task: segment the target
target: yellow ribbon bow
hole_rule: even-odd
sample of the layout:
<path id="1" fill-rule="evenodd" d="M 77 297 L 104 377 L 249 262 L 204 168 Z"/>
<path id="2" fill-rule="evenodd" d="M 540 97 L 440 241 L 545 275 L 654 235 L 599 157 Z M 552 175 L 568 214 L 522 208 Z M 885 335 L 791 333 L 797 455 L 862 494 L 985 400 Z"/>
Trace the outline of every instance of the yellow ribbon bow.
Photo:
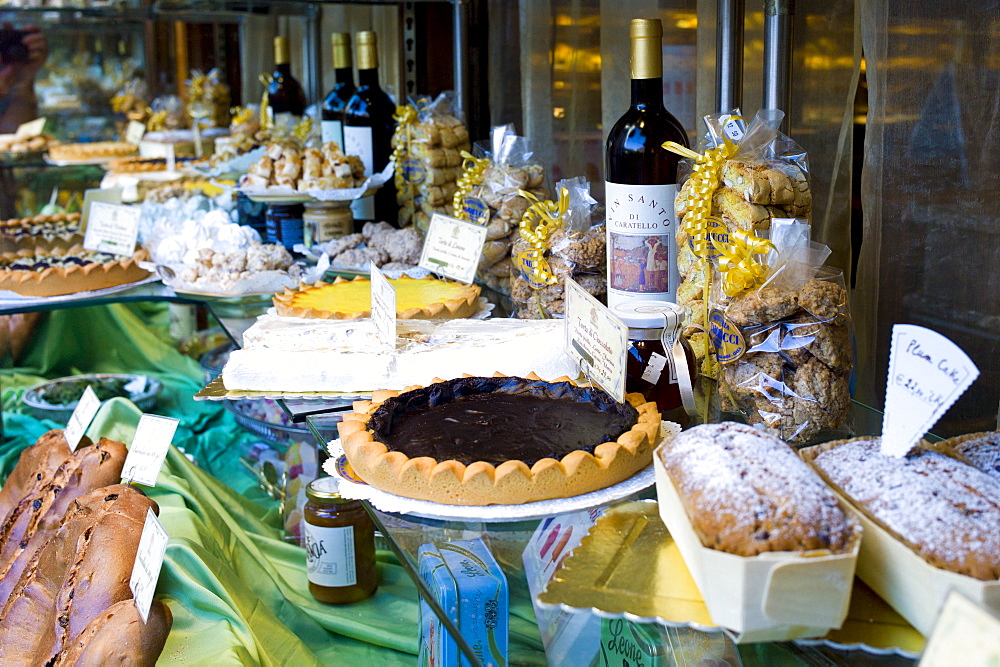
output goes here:
<path id="1" fill-rule="evenodd" d="M 736 296 L 747 290 L 761 286 L 767 279 L 768 267 L 756 259 L 754 255 L 765 254 L 774 247 L 769 240 L 759 238 L 752 232 L 736 230 L 729 234 L 730 243 L 727 245 L 713 241 L 713 246 L 719 254 L 718 268 L 723 277 L 723 290 L 728 297 Z"/>
<path id="2" fill-rule="evenodd" d="M 519 231 L 521 238 L 532 247 L 518 254 L 518 264 L 524 277 L 532 288 L 538 289 L 557 283 L 558 279 L 551 272 L 545 254 L 549 248 L 549 239 L 554 232 L 562 226 L 563 218 L 569 207 L 569 190 L 561 187 L 558 201 L 541 201 L 527 191 L 518 190 L 518 194 L 533 202 L 525 212 L 520 220 Z"/>
<path id="3" fill-rule="evenodd" d="M 307 140 L 313 129 L 313 122 L 311 118 L 305 115 L 295 126 L 292 132 L 293 136 L 296 138 L 300 145 L 305 146 Z"/>
<path id="4" fill-rule="evenodd" d="M 269 98 L 268 89 L 274 78 L 268 74 L 262 73 L 258 79 L 264 85 L 264 91 L 262 95 L 260 107 L 260 129 L 265 132 L 269 130 L 274 122 L 269 111 Z"/>
<path id="5" fill-rule="evenodd" d="M 484 171 L 490 166 L 491 162 L 490 158 L 477 158 L 468 152 L 463 150 L 460 154 L 463 159 L 463 174 L 456 182 L 457 189 L 453 199 L 453 208 L 455 217 L 469 222 L 470 218 L 463 205 L 463 201 L 477 185 L 482 184 Z"/>

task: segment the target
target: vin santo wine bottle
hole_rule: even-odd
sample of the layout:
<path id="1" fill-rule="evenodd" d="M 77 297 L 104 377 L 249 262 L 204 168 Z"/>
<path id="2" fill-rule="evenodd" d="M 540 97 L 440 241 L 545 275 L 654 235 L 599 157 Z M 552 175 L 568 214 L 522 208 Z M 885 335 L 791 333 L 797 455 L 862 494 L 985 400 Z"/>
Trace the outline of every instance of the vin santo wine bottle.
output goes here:
<path id="1" fill-rule="evenodd" d="M 335 74 L 335 84 L 329 93 L 323 101 L 321 111 L 321 139 L 323 143 L 335 142 L 344 149 L 343 124 L 344 112 L 348 102 L 355 92 L 354 78 L 352 68 L 351 41 L 349 33 L 332 33 L 332 57 Z"/>
<path id="2" fill-rule="evenodd" d="M 282 114 L 300 117 L 304 114 L 306 104 L 304 92 L 301 86 L 291 73 L 289 50 L 287 38 L 279 36 L 274 38 L 275 69 L 272 74 L 272 80 L 268 88 L 268 109 L 272 122 L 279 123 Z"/>
<path id="3" fill-rule="evenodd" d="M 606 145 L 606 210 L 609 306 L 638 298 L 674 302 L 679 281 L 675 238 L 676 224 L 674 209 L 678 156 L 662 148 L 662 143 L 669 140 L 688 146 L 687 137 L 679 121 L 665 109 L 663 102 L 662 67 L 662 27 L 659 19 L 633 19 L 630 26 L 631 48 L 631 105 L 610 131 Z"/>
<path id="4" fill-rule="evenodd" d="M 394 115 L 395 105 L 381 88 L 379 82 L 376 33 L 368 31 L 363 31 L 356 34 L 356 57 L 358 69 L 358 88 L 348 103 L 344 115 L 344 153 L 359 156 L 365 167 L 365 176 L 380 172 L 387 164 L 391 156 L 391 140 L 395 127 Z M 399 218 L 394 185 L 391 178 L 374 196 L 361 199 L 351 204 L 356 221 L 384 220 L 393 223 Z"/>

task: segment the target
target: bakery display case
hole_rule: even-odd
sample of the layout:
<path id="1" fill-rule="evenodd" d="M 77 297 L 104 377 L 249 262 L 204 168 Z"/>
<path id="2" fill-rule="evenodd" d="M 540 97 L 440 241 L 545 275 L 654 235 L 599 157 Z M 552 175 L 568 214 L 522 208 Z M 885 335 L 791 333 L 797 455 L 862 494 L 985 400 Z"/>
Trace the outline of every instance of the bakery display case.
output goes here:
<path id="1" fill-rule="evenodd" d="M 50 39 L 50 66 L 35 82 L 45 128 L 0 140 L 4 222 L 0 226 L 0 480 L 0 655 L 79 656 L 182 663 L 395 664 L 910 665 L 949 636 L 948 595 L 958 590 L 984 618 L 999 612 L 997 436 L 990 229 L 985 204 L 994 171 L 989 145 L 996 22 L 969 5 L 887 11 L 877 2 L 744 3 L 667 0 L 642 5 L 667 35 L 655 52 L 663 84 L 624 57 L 629 43 L 657 37 L 609 2 L 266 2 L 161 0 L 100 4 L 68 1 L 0 4 L 0 18 L 18 25 L 42 23 Z M 369 47 L 374 27 L 380 50 L 357 60 L 396 100 L 389 167 L 373 169 L 376 109 L 353 101 L 351 114 L 290 118 L 270 81 L 272 36 L 283 36 L 274 56 L 312 101 L 333 83 L 332 61 L 344 65 L 345 34 Z M 604 186 L 607 132 L 625 108 L 630 88 L 664 98 L 688 137 L 659 147 L 682 165 L 677 183 L 659 182 L 646 167 Z M 168 536 L 149 619 L 140 625 L 142 585 L 78 588 L 71 560 L 92 575 L 111 522 L 128 523 L 128 541 L 112 575 L 132 569 L 143 518 L 153 513 Z M 145 411 L 178 421 L 155 484 L 120 485 L 128 444 L 141 453 Z M 63 444 L 82 383 L 100 388 L 99 408 L 76 452 Z M 652 236 L 618 234 L 622 221 L 642 229 L 647 199 L 671 229 Z M 360 200 L 394 193 L 399 216 L 369 221 Z M 177 97 L 143 108 L 138 73 Z M 54 637 L 18 627 L 28 611 L 59 629 Z M 82 192 L 90 192 L 90 246 L 120 253 L 83 249 Z M 609 288 L 637 296 L 632 308 L 605 309 Z M 850 183 L 864 218 L 850 234 Z M 859 79 L 866 79 L 868 113 L 856 118 Z M 675 298 L 649 304 L 667 286 Z"/>

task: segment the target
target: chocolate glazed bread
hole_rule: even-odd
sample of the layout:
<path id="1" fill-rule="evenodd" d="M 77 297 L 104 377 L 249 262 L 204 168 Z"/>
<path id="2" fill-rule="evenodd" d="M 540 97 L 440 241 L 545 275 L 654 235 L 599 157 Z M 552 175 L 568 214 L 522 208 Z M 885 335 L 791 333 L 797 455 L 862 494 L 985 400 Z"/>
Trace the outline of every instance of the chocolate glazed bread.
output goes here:
<path id="1" fill-rule="evenodd" d="M 69 455 L 50 477 L 43 472 L 37 473 L 35 483 L 9 514 L 0 529 L 0 600 L 4 600 L 35 551 L 48 540 L 52 532 L 61 522 L 72 502 L 92 490 L 119 482 L 127 451 L 123 443 L 102 438 L 96 445 L 84 447 Z"/>
<path id="2" fill-rule="evenodd" d="M 41 479 L 40 475 L 47 474 L 51 475 L 71 454 L 62 429 L 53 429 L 44 434 L 32 445 L 26 448 L 20 455 L 18 463 L 0 489 L 0 518 L 6 517 L 14 507 L 35 483 Z"/>
<path id="3" fill-rule="evenodd" d="M 52 667 L 76 665 L 123 665 L 145 667 L 152 667 L 163 649 L 172 623 L 172 616 L 167 606 L 158 600 L 152 600 L 148 620 L 144 625 L 133 599 L 117 602 L 89 623 L 82 633 L 61 653 L 54 660 Z"/>
<path id="4" fill-rule="evenodd" d="M 53 536 L 31 558 L 0 614 L 0 662 L 14 660 L 20 663 L 47 664 L 78 638 L 92 621 L 118 602 L 133 598 L 128 584 L 147 511 L 158 510 L 156 504 L 134 488 L 119 484 L 98 489 L 75 501 Z"/>

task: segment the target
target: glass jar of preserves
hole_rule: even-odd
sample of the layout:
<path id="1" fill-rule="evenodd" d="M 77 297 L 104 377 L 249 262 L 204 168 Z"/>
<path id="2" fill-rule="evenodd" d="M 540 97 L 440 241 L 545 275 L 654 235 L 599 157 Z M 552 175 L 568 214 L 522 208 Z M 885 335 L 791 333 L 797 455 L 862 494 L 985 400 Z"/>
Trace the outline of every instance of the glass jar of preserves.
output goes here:
<path id="1" fill-rule="evenodd" d="M 310 483 L 305 491 L 308 501 L 304 508 L 303 539 L 306 550 L 309 592 L 319 601 L 328 604 L 348 604 L 368 598 L 375 592 L 378 584 L 378 575 L 375 556 L 374 523 L 360 502 L 340 497 L 337 479 L 330 477 L 322 477 Z"/>
<path id="2" fill-rule="evenodd" d="M 304 208 L 302 204 L 270 204 L 266 213 L 266 242 L 284 245 L 287 250 L 292 251 L 294 244 L 303 243 L 303 216 Z"/>
<path id="3" fill-rule="evenodd" d="M 349 200 L 342 202 L 322 202 L 306 203 L 303 216 L 305 239 L 305 243 L 307 247 L 339 238 L 352 233 L 354 220 Z"/>
<path id="4" fill-rule="evenodd" d="M 647 300 L 631 300 L 614 305 L 611 311 L 629 327 L 629 344 L 627 352 L 626 379 L 626 392 L 639 392 L 648 400 L 655 401 L 661 413 L 681 414 L 682 399 L 677 372 L 687 373 L 689 378 L 695 362 L 690 349 L 684 341 L 679 338 L 684 309 L 675 303 Z M 674 356 L 675 344 L 679 341 L 684 353 L 684 360 L 679 360 Z"/>

